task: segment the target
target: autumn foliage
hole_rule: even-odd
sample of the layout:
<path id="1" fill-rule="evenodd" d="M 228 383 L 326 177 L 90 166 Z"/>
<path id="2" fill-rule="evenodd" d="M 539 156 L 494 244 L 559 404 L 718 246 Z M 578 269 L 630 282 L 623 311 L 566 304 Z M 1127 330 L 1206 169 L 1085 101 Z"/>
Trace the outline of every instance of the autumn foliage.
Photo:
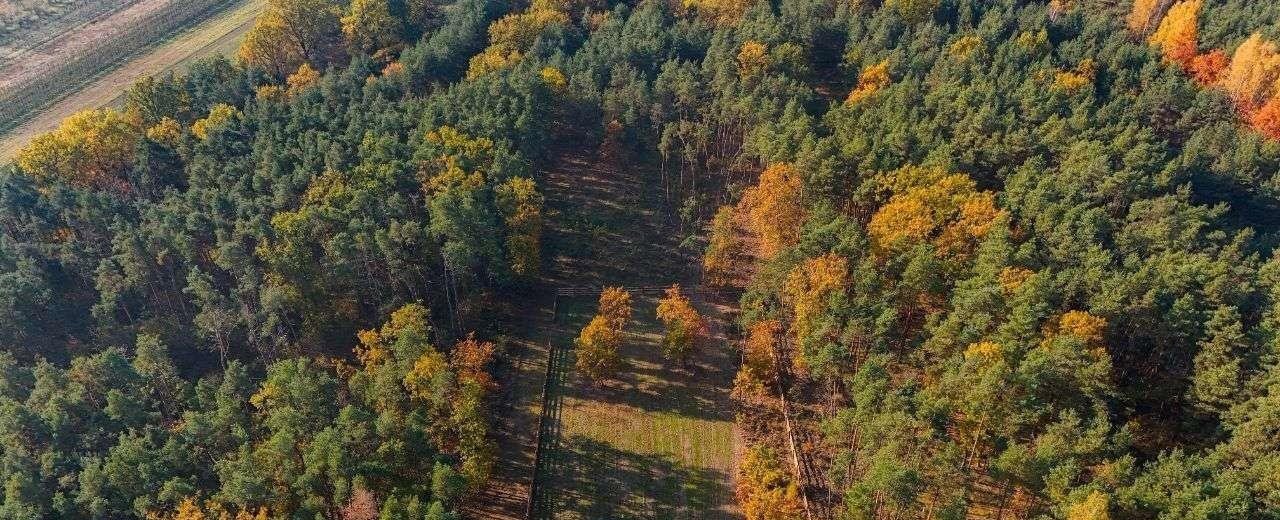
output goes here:
<path id="1" fill-rule="evenodd" d="M 777 452 L 765 446 L 758 445 L 748 448 L 738 468 L 736 495 L 746 520 L 796 520 L 803 518 L 799 487 L 783 464 Z"/>
<path id="2" fill-rule="evenodd" d="M 1236 103 L 1243 112 L 1248 113 L 1260 107 L 1275 94 L 1277 81 L 1280 80 L 1280 56 L 1274 43 L 1264 39 L 1260 34 L 1254 34 L 1237 47 L 1221 80 L 1221 86 Z"/>
<path id="3" fill-rule="evenodd" d="M 601 293 L 598 303 L 598 315 L 604 317 L 611 326 L 619 330 L 623 329 L 630 320 L 632 313 L 632 297 L 628 291 L 620 287 L 606 287 Z"/>
<path id="4" fill-rule="evenodd" d="M 522 177 L 513 177 L 495 189 L 496 200 L 508 231 L 507 240 L 508 259 L 512 270 L 516 275 L 527 277 L 533 276 L 539 272 L 541 256 L 542 213 L 544 198 L 538 191 L 534 180 Z"/>
<path id="5" fill-rule="evenodd" d="M 862 70 L 859 76 L 857 85 L 846 98 L 845 103 L 850 105 L 859 103 L 888 86 L 890 83 L 888 59 L 869 66 Z"/>
<path id="6" fill-rule="evenodd" d="M 586 378 L 597 383 L 612 376 L 621 367 L 621 359 L 619 351 L 621 345 L 622 333 L 604 316 L 596 315 L 580 333 L 575 341 L 576 353 L 576 370 Z"/>
<path id="7" fill-rule="evenodd" d="M 62 122 L 56 130 L 36 137 L 18 153 L 16 161 L 23 170 L 38 178 L 55 177 L 76 186 L 128 190 L 121 176 L 132 162 L 134 146 L 144 133 L 137 122 L 112 109 L 80 111 Z"/>
<path id="8" fill-rule="evenodd" d="M 1191 61 L 1188 72 L 1197 83 L 1202 86 L 1212 86 L 1218 83 L 1229 64 L 1229 58 L 1219 49 L 1214 49 L 1208 52 L 1196 55 Z"/>
<path id="9" fill-rule="evenodd" d="M 766 168 L 761 174 L 757 185 L 747 189 L 739 204 L 739 211 L 745 219 L 746 225 L 759 240 L 758 249 L 761 256 L 771 258 L 784 248 L 794 244 L 806 215 L 801 195 L 803 181 L 798 172 L 789 164 L 775 164 Z"/>
<path id="10" fill-rule="evenodd" d="M 734 207 L 725 205 L 719 208 L 712 220 L 708 237 L 708 244 L 703 259 L 703 270 L 707 283 L 716 286 L 729 286 L 737 280 L 736 272 L 743 262 L 742 255 L 742 245 L 737 237 L 736 212 Z"/>
<path id="11" fill-rule="evenodd" d="M 777 370 L 774 358 L 774 350 L 778 334 L 782 331 L 781 323 L 776 320 L 762 320 L 752 324 L 748 329 L 747 335 L 742 344 L 742 364 L 734 380 L 734 397 L 743 398 L 765 395 L 777 376 Z"/>
<path id="12" fill-rule="evenodd" d="M 1179 65 L 1185 70 L 1190 70 L 1197 53 L 1198 32 L 1197 19 L 1203 0 L 1184 0 L 1174 5 L 1169 10 L 1155 32 L 1151 36 L 1149 41 L 1160 48 L 1166 60 Z"/>
<path id="13" fill-rule="evenodd" d="M 662 344 L 664 356 L 683 365 L 709 338 L 709 328 L 706 320 L 694 307 L 689 299 L 682 293 L 678 284 L 667 289 L 657 305 L 656 316 L 664 325 L 666 329 Z"/>
<path id="14" fill-rule="evenodd" d="M 977 190 L 976 183 L 965 174 L 950 174 L 936 168 L 906 167 L 890 174 L 887 184 L 893 195 L 872 217 L 867 228 L 872 241 L 873 250 L 880 254 L 903 250 L 926 241 L 931 242 L 941 252 L 954 255 L 965 255 L 988 231 L 993 221 L 1002 214 L 996 207 L 993 193 Z"/>
<path id="15" fill-rule="evenodd" d="M 794 316 L 791 329 L 798 341 L 803 342 L 816 332 L 818 320 L 824 315 L 829 297 L 844 290 L 849 269 L 848 260 L 831 252 L 818 257 L 809 259 L 790 273 L 786 281 L 783 293 L 785 301 L 791 308 Z"/>
<path id="16" fill-rule="evenodd" d="M 1131 10 L 1126 19 L 1126 24 L 1132 34 L 1140 38 L 1146 36 L 1151 30 L 1157 26 L 1164 9 L 1168 8 L 1169 0 L 1134 0 Z"/>

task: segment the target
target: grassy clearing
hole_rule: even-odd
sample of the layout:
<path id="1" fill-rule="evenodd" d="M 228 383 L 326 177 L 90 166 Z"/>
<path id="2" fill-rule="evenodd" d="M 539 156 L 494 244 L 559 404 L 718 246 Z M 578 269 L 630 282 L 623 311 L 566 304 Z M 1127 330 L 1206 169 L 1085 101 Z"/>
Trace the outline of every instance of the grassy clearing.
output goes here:
<path id="1" fill-rule="evenodd" d="M 0 137 L 0 159 L 9 159 L 33 137 L 56 128 L 62 120 L 80 110 L 112 105 L 119 102 L 124 91 L 138 79 L 144 76 L 182 70 L 198 59 L 232 51 L 265 7 L 265 0 L 245 0 L 243 3 L 178 34 L 151 50 L 98 77 L 73 93 L 52 104 L 18 127 Z"/>
<path id="2" fill-rule="evenodd" d="M 576 520 L 621 519 L 738 519 L 732 488 L 736 434 L 729 392 L 737 357 L 721 334 L 727 309 L 695 297 L 695 305 L 712 319 L 717 340 L 686 367 L 670 366 L 660 354 L 661 326 L 655 319 L 656 295 L 633 295 L 633 316 L 622 352 L 626 364 L 615 379 L 597 387 L 573 373 L 573 340 L 594 313 L 596 301 L 590 297 L 558 300 L 555 319 L 542 329 L 552 346 L 553 383 L 548 406 L 551 425 L 544 434 L 552 436 L 541 474 L 546 488 L 541 493 L 550 509 L 535 517 Z M 680 238 L 652 187 L 653 171 L 603 159 L 589 152 L 578 151 L 562 157 L 546 176 L 549 223 L 545 244 L 550 259 L 548 286 L 663 285 L 674 283 L 696 288 L 698 276 L 693 252 L 679 247 Z"/>
<path id="3" fill-rule="evenodd" d="M 731 378 L 732 355 L 724 341 L 717 341 L 686 367 L 672 367 L 658 354 L 662 331 L 653 316 L 657 301 L 643 297 L 635 307 L 635 318 L 623 349 L 625 366 L 616 380 L 597 386 L 572 375 L 572 352 L 565 363 L 571 375 L 566 378 L 560 413 L 560 446 L 552 461 L 555 519 L 643 518 L 700 519 L 735 518 L 730 478 L 733 469 L 735 433 L 727 392 Z M 595 303 L 582 299 L 565 306 L 562 317 L 567 337 L 590 318 Z M 571 336 L 560 340 L 572 344 Z"/>

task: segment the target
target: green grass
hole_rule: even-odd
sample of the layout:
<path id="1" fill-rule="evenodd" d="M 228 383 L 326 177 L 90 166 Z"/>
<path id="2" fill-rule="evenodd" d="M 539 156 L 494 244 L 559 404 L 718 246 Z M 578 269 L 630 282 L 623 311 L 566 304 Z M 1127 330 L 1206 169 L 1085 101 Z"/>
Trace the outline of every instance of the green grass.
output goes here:
<path id="1" fill-rule="evenodd" d="M 567 356 L 567 371 L 560 407 L 560 446 L 551 459 L 555 519 L 647 518 L 694 519 L 733 518 L 733 497 L 729 484 L 734 454 L 734 424 L 726 391 L 732 359 L 728 345 L 717 341 L 687 367 L 674 367 L 659 355 L 660 326 L 653 318 L 655 300 L 639 298 L 623 352 L 625 366 L 615 379 L 598 387 L 572 374 L 573 355 Z M 563 304 L 560 321 L 565 324 L 557 347 L 571 347 L 572 334 L 589 319 L 595 304 L 587 297 Z"/>

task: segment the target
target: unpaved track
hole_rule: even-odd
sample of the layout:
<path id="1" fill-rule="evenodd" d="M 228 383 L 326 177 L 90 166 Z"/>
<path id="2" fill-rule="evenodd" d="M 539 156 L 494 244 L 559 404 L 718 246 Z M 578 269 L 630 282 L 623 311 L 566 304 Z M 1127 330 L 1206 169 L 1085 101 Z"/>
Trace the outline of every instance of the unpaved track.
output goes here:
<path id="1" fill-rule="evenodd" d="M 265 0 L 247 0 L 242 4 L 183 32 L 156 48 L 122 65 L 55 103 L 11 131 L 0 136 L 0 160 L 9 159 L 34 136 L 53 130 L 62 120 L 80 110 L 102 107 L 114 103 L 129 86 L 144 76 L 160 74 L 178 68 L 198 58 L 225 53 L 234 48 L 239 39 L 265 7 Z"/>

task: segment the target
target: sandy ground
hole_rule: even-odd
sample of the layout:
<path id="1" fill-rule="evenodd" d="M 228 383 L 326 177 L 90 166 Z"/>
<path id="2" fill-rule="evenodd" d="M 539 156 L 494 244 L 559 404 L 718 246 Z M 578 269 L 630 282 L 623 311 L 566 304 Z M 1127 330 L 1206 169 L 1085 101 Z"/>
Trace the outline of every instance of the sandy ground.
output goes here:
<path id="1" fill-rule="evenodd" d="M 231 52 L 265 6 L 265 0 L 246 0 L 245 3 L 185 31 L 153 50 L 126 63 L 52 105 L 10 132 L 0 137 L 0 159 L 11 157 L 34 136 L 54 129 L 66 117 L 80 110 L 101 107 L 115 103 L 126 89 L 141 77 L 158 74 L 181 68 L 195 59 Z M 151 0 L 143 0 L 139 3 L 156 3 Z"/>

